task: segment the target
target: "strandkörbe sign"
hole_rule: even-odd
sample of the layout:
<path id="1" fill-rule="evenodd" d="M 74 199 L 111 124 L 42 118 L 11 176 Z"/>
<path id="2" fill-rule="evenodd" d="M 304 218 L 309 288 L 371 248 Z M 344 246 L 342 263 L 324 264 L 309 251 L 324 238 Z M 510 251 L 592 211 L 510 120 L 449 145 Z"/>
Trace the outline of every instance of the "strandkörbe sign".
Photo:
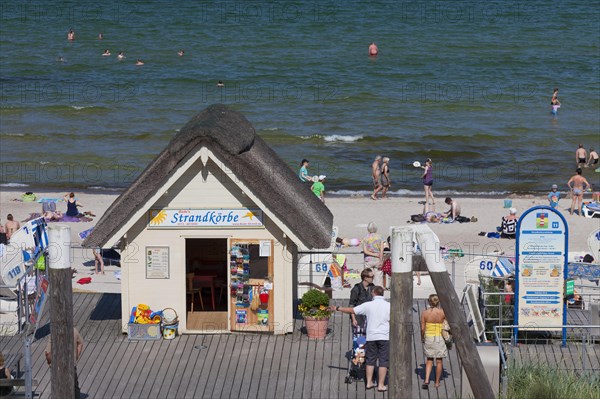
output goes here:
<path id="1" fill-rule="evenodd" d="M 148 228 L 210 228 L 235 227 L 264 227 L 263 222 L 263 212 L 259 209 L 239 208 L 241 209 L 157 209 L 149 211 Z"/>

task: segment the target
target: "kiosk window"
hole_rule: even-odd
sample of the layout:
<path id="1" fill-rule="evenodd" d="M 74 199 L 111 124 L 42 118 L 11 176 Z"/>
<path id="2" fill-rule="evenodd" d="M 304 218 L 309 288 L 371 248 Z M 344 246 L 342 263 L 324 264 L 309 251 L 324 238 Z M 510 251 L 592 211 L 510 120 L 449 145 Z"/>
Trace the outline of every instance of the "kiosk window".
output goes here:
<path id="1" fill-rule="evenodd" d="M 250 259 L 250 279 L 264 279 L 268 278 L 268 269 L 269 257 L 259 257 L 260 250 L 260 246 L 257 244 L 250 244 L 248 247 Z"/>

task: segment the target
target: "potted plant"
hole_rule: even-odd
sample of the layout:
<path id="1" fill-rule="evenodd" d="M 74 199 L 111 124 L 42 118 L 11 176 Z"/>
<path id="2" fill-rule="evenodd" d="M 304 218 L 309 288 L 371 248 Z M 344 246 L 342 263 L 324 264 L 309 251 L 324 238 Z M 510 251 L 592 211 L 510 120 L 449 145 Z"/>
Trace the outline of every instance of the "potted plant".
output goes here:
<path id="1" fill-rule="evenodd" d="M 329 307 L 329 297 L 321 291 L 315 289 L 311 289 L 302 296 L 301 304 L 297 307 L 305 322 L 307 333 L 309 338 L 324 338 L 327 333 L 328 320 L 332 312 Z"/>

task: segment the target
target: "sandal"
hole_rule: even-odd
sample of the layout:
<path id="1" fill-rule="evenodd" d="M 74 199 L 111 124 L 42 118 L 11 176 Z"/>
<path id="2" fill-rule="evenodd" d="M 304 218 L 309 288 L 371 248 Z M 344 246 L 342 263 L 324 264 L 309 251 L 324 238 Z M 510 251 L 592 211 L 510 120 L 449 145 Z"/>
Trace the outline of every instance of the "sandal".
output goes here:
<path id="1" fill-rule="evenodd" d="M 428 390 L 428 388 L 429 382 L 424 383 L 422 385 L 422 389 L 427 390 Z"/>

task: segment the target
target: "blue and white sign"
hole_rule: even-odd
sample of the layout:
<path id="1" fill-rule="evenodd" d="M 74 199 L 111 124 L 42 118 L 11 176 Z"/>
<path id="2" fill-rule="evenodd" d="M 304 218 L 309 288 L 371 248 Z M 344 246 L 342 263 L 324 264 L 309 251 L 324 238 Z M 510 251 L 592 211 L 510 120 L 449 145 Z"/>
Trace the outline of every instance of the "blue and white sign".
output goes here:
<path id="1" fill-rule="evenodd" d="M 263 211 L 258 209 L 239 208 L 241 209 L 157 209 L 149 211 L 149 228 L 212 228 L 235 227 L 253 227 L 251 228 L 263 227 Z"/>
<path id="2" fill-rule="evenodd" d="M 560 326 L 566 323 L 565 305 L 563 299 L 564 281 L 567 277 L 568 227 L 564 217 L 555 209 L 545 206 L 538 206 L 529 209 L 520 217 L 517 228 L 516 287 L 517 299 L 515 313 L 515 324 L 524 329 L 560 330 Z M 547 328 L 552 326 L 557 328 Z"/>
<path id="3" fill-rule="evenodd" d="M 18 230 L 13 234 L 8 245 L 0 244 L 0 285 L 5 285 L 11 288 L 16 287 L 20 279 L 24 276 L 27 271 L 27 267 L 37 260 L 39 256 L 48 246 L 47 226 L 44 218 L 38 218 L 27 222 Z"/>

